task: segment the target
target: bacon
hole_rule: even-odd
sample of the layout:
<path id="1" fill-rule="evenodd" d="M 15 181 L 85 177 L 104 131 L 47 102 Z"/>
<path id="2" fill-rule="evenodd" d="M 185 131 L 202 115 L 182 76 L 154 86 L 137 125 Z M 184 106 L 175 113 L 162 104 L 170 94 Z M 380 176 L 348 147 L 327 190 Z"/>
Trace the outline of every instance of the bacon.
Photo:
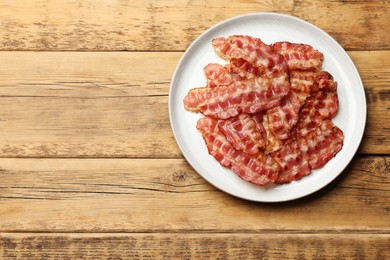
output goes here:
<path id="1" fill-rule="evenodd" d="M 293 126 L 297 124 L 299 117 L 299 111 L 301 107 L 301 103 L 297 95 L 294 91 L 290 91 L 288 95 L 284 97 L 280 105 L 268 110 L 267 113 L 269 128 L 275 137 L 281 140 L 285 140 L 289 137 L 289 133 Z"/>
<path id="2" fill-rule="evenodd" d="M 231 162 L 238 156 L 239 152 L 229 143 L 225 137 L 220 131 L 218 127 L 218 121 L 209 117 L 205 117 L 198 120 L 196 128 L 202 133 L 202 135 L 208 149 L 209 154 L 211 154 L 222 166 L 229 167 L 231 166 Z"/>
<path id="3" fill-rule="evenodd" d="M 238 59 L 232 58 L 230 62 L 224 66 L 215 63 L 211 63 L 204 67 L 204 71 L 207 79 L 207 83 L 209 87 L 221 86 L 225 86 L 229 85 L 235 81 L 246 79 L 249 79 L 261 76 L 259 69 L 253 66 L 248 62 L 242 58 Z"/>
<path id="4" fill-rule="evenodd" d="M 289 183 L 294 180 L 298 180 L 310 174 L 311 170 L 306 153 L 302 153 L 300 146 L 300 142 L 297 140 L 291 140 L 293 141 L 286 142 L 280 150 L 276 152 L 271 155 L 273 159 L 274 159 L 280 164 L 281 168 L 279 176 L 275 183 L 281 184 L 284 183 Z"/>
<path id="5" fill-rule="evenodd" d="M 278 179 L 279 174 L 280 166 L 275 160 L 270 157 L 261 154 L 256 157 L 248 155 L 244 153 L 240 153 L 239 155 L 233 163 L 231 168 L 238 176 L 244 180 L 255 184 L 261 186 L 263 186 Z"/>
<path id="6" fill-rule="evenodd" d="M 272 46 L 263 43 L 260 39 L 249 36 L 235 35 L 226 38 L 221 37 L 213 40 L 212 44 L 218 55 L 227 60 L 236 59 L 244 59 L 259 70 L 260 74 L 265 74 L 270 77 L 280 77 L 280 81 L 288 81 L 288 69 L 286 61 L 284 60 L 282 56 L 274 51 Z"/>
<path id="7" fill-rule="evenodd" d="M 331 120 L 338 111 L 337 84 L 330 73 L 321 70 L 323 54 L 309 45 L 284 42 L 278 42 L 269 46 L 259 39 L 248 36 L 235 35 L 227 38 L 215 38 L 212 43 L 216 52 L 230 63 L 223 65 L 212 63 L 203 68 L 207 79 L 207 87 L 191 89 L 183 101 L 186 109 L 195 112 L 201 112 L 206 116 L 198 121 L 197 129 L 201 132 L 209 153 L 224 167 L 228 167 L 242 179 L 261 186 L 272 182 L 280 184 L 292 182 L 310 174 L 311 170 L 321 167 L 331 159 L 342 149 L 344 136 L 341 130 L 332 124 Z"/>
<path id="8" fill-rule="evenodd" d="M 264 150 L 265 154 L 269 154 L 273 152 L 278 151 L 282 146 L 284 142 L 284 141 L 280 139 L 275 137 L 270 129 L 267 115 L 265 114 L 263 118 L 262 124 L 266 134 L 266 144 Z"/>
<path id="9" fill-rule="evenodd" d="M 333 92 L 337 91 L 337 83 L 338 82 L 334 81 L 333 77 L 330 73 L 325 71 L 321 71 L 317 76 L 315 88 L 315 91 L 323 90 L 327 91 L 331 91 Z"/>
<path id="10" fill-rule="evenodd" d="M 261 72 L 260 72 L 259 68 L 252 65 L 247 61 L 241 58 L 237 59 L 234 58 L 230 60 L 230 62 L 229 66 L 230 72 L 234 75 L 239 75 L 240 78 L 244 79 L 248 79 L 255 78 L 261 76 Z"/>
<path id="11" fill-rule="evenodd" d="M 306 104 L 301 109 L 299 121 L 294 130 L 297 134 L 304 135 L 318 127 L 324 120 L 333 118 L 338 110 L 338 97 L 336 92 L 328 91 L 319 91 L 314 93 L 306 100 Z"/>
<path id="12" fill-rule="evenodd" d="M 290 89 L 290 84 L 281 84 L 276 80 L 265 77 L 259 77 L 252 79 L 237 81 L 228 86 L 220 86 L 212 88 L 196 88 L 189 91 L 189 92 L 183 101 L 186 109 L 195 112 L 201 112 L 206 115 L 221 119 L 226 119 L 237 115 L 241 112 L 250 113 L 254 113 L 277 106 L 281 101 L 283 97 L 287 95 Z"/>
<path id="13" fill-rule="evenodd" d="M 218 120 L 218 125 L 219 129 L 225 136 L 235 149 L 242 151 L 250 155 L 255 155 L 259 153 L 259 148 L 265 145 L 265 141 L 263 137 L 257 128 L 255 121 L 247 114 L 241 113 L 240 115 L 226 120 Z"/>
<path id="14" fill-rule="evenodd" d="M 213 63 L 211 63 L 206 66 L 205 66 L 204 70 L 207 80 L 207 86 L 210 87 L 223 86 L 227 86 L 233 83 L 234 81 L 241 80 L 240 76 L 236 74 L 230 72 L 229 66 L 223 66 L 219 64 Z"/>
<path id="15" fill-rule="evenodd" d="M 320 70 L 324 56 L 320 51 L 316 50 L 311 46 L 306 44 L 302 44 L 286 42 L 277 42 L 273 44 L 274 51 L 281 54 L 285 59 L 290 70 Z"/>
<path id="16" fill-rule="evenodd" d="M 291 89 L 297 91 L 309 93 L 312 91 L 324 90 L 331 91 L 337 91 L 337 83 L 333 79 L 332 75 L 328 72 L 324 71 L 319 72 L 315 71 L 305 71 L 291 70 L 290 75 Z"/>
<path id="17" fill-rule="evenodd" d="M 290 71 L 291 90 L 293 90 L 296 92 L 301 103 L 304 103 L 307 98 L 309 97 L 311 92 L 323 90 L 332 91 L 337 91 L 337 82 L 334 81 L 332 75 L 325 71 L 318 72 L 316 71 L 300 71 L 294 70 L 296 71 Z"/>
<path id="18" fill-rule="evenodd" d="M 263 137 L 265 141 L 265 146 L 261 148 L 263 148 L 264 153 L 268 155 L 269 154 L 278 150 L 282 147 L 284 141 L 277 138 L 272 133 L 269 128 L 268 118 L 266 114 L 266 111 L 262 111 L 251 115 L 252 118 L 255 122 L 258 130 Z"/>
<path id="19" fill-rule="evenodd" d="M 312 169 L 320 168 L 324 165 L 338 153 L 342 149 L 344 136 L 342 131 L 338 127 L 334 126 L 331 120 L 325 120 L 321 125 L 301 138 L 300 143 L 301 151 L 307 155 L 309 164 Z"/>
<path id="20" fill-rule="evenodd" d="M 219 130 L 217 120 L 209 117 L 204 117 L 197 121 L 197 128 L 202 134 L 209 152 L 222 166 L 229 167 L 241 178 L 245 180 L 261 186 L 265 185 L 277 179 L 280 168 L 279 164 L 274 160 L 261 154 L 257 156 L 252 156 L 236 150 L 227 140 L 223 134 Z"/>
<path id="21" fill-rule="evenodd" d="M 318 72 L 314 71 L 291 70 L 289 74 L 290 75 L 291 89 L 298 92 L 303 92 L 309 94 L 312 90 L 317 81 L 318 76 Z"/>
<path id="22" fill-rule="evenodd" d="M 305 176 L 309 175 L 312 169 L 316 169 L 321 167 L 327 163 L 331 159 L 342 149 L 344 137 L 342 131 L 329 120 L 325 120 L 319 127 L 300 138 L 286 142 L 280 150 L 271 155 L 273 159 L 280 164 L 281 167 L 278 179 L 274 182 L 279 184 L 292 182 L 294 180 L 298 180 Z"/>

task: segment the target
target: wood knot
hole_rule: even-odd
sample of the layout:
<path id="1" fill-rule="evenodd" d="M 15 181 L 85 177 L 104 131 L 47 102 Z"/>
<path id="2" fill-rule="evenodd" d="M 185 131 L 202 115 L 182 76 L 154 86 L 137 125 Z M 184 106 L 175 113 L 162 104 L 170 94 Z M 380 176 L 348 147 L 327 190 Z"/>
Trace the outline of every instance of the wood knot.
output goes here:
<path id="1" fill-rule="evenodd" d="M 179 170 L 180 171 L 175 171 L 173 174 L 172 178 L 174 182 L 184 182 L 188 180 L 189 178 L 193 178 L 185 171 Z"/>

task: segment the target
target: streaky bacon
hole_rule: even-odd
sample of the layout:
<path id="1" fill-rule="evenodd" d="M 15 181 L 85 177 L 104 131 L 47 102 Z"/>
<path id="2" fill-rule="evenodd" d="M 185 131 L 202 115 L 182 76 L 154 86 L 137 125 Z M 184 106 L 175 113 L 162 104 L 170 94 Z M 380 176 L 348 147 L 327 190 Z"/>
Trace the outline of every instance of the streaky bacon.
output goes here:
<path id="1" fill-rule="evenodd" d="M 264 153 L 267 155 L 271 153 L 279 150 L 282 146 L 284 142 L 284 140 L 282 140 L 274 136 L 270 128 L 267 115 L 265 114 L 264 114 L 262 122 L 262 125 L 265 131 L 266 139 L 266 144 L 264 148 Z"/>
<path id="2" fill-rule="evenodd" d="M 334 81 L 333 77 L 330 73 L 325 71 L 321 71 L 317 76 L 315 88 L 314 90 L 317 91 L 322 90 L 336 92 L 337 90 L 337 83 L 338 82 Z"/>
<path id="3" fill-rule="evenodd" d="M 273 44 L 274 51 L 281 54 L 285 59 L 290 70 L 320 70 L 324 56 L 320 51 L 316 50 L 311 46 L 306 44 L 293 43 L 287 42 L 277 42 Z"/>
<path id="4" fill-rule="evenodd" d="M 206 65 L 204 69 L 205 74 L 207 79 L 207 86 L 210 87 L 223 86 L 227 86 L 233 83 L 234 81 L 241 80 L 241 77 L 238 75 L 230 72 L 229 66 L 223 66 L 219 64 L 213 63 L 209 63 L 211 64 Z"/>
<path id="5" fill-rule="evenodd" d="M 312 169 L 316 169 L 321 167 L 327 163 L 331 159 L 342 149 L 344 136 L 342 132 L 338 127 L 334 126 L 331 120 L 324 120 L 321 125 L 307 134 L 297 139 L 291 140 L 285 143 L 281 149 L 271 155 L 281 166 L 278 179 L 274 182 L 280 184 L 285 183 L 289 183 L 294 180 L 298 180 L 305 176 L 309 175 Z"/>
<path id="6" fill-rule="evenodd" d="M 215 38 L 212 43 L 215 50 L 220 56 L 230 62 L 224 66 L 212 63 L 203 68 L 207 79 L 207 87 L 192 89 L 183 100 L 187 111 L 201 112 L 206 116 L 198 121 L 197 128 L 202 134 L 207 146 L 208 151 L 222 166 L 231 168 L 240 178 L 261 186 L 273 182 L 281 184 L 301 179 L 315 169 L 323 166 L 342 149 L 344 136 L 341 130 L 334 125 L 330 119 L 334 117 L 338 109 L 337 84 L 330 73 L 321 70 L 323 54 L 309 45 L 286 42 L 278 42 L 269 46 L 259 39 L 248 36 L 234 35 L 227 38 Z"/>
<path id="7" fill-rule="evenodd" d="M 285 140 L 289 137 L 289 133 L 293 126 L 297 124 L 299 117 L 299 112 L 302 105 L 295 91 L 291 91 L 288 95 L 283 98 L 280 105 L 268 110 L 267 113 L 269 128 L 273 135 L 277 138 L 281 140 Z"/>
<path id="8" fill-rule="evenodd" d="M 218 127 L 218 121 L 210 117 L 204 117 L 197 121 L 197 128 L 202 134 L 209 152 L 222 166 L 229 167 L 241 178 L 245 180 L 261 186 L 265 185 L 277 179 L 280 168 L 279 164 L 274 160 L 261 154 L 254 156 L 249 155 L 237 150 L 229 143 L 224 135 L 220 131 Z"/>
<path id="9" fill-rule="evenodd" d="M 344 136 L 342 131 L 336 126 L 334 126 L 331 120 L 324 120 L 321 125 L 314 130 L 303 136 L 300 140 L 300 145 L 302 153 L 306 154 L 308 158 L 308 162 L 312 169 L 320 168 L 324 165 L 331 159 L 342 149 Z"/>
<path id="10" fill-rule="evenodd" d="M 207 83 L 208 87 L 225 86 L 229 85 L 235 81 L 253 78 L 261 76 L 261 74 L 258 68 L 252 65 L 247 61 L 241 58 L 239 59 L 232 58 L 229 63 L 223 66 L 221 64 L 213 63 L 208 64 L 204 68 L 205 75 L 207 79 Z"/>
<path id="11" fill-rule="evenodd" d="M 309 97 L 311 92 L 322 90 L 333 91 L 337 91 L 337 82 L 334 81 L 331 74 L 325 71 L 317 72 L 319 71 L 313 71 L 292 70 L 290 73 L 291 90 L 296 92 L 301 103 L 304 103 L 307 98 Z"/>
<path id="12" fill-rule="evenodd" d="M 240 115 L 224 120 L 218 120 L 218 125 L 219 129 L 225 136 L 235 149 L 245 152 L 246 154 L 253 155 L 259 154 L 259 148 L 265 145 L 265 141 L 260 133 L 257 128 L 255 121 L 249 115 L 245 113 L 241 113 Z"/>
<path id="13" fill-rule="evenodd" d="M 271 153 L 272 158 L 280 164 L 281 168 L 278 179 L 274 182 L 279 184 L 288 183 L 292 182 L 294 180 L 298 180 L 310 174 L 311 170 L 310 166 L 308 161 L 309 161 L 308 157 L 306 153 L 302 153 L 299 140 L 293 140 L 289 139 L 283 146 L 280 150 L 272 154 Z"/>
<path id="14" fill-rule="evenodd" d="M 273 47 L 264 43 L 259 39 L 251 36 L 233 35 L 227 38 L 216 38 L 211 42 L 218 55 L 227 60 L 237 59 L 241 59 L 245 60 L 258 69 L 260 74 L 265 74 L 270 77 L 279 77 L 281 81 L 288 81 L 288 67 L 286 62 L 280 54 L 274 51 Z"/>
<path id="15" fill-rule="evenodd" d="M 215 119 L 209 117 L 205 117 L 198 120 L 197 124 L 197 128 L 201 133 L 208 149 L 209 154 L 211 154 L 222 166 L 229 167 L 231 166 L 231 162 L 235 160 L 239 153 L 227 140 L 224 135 L 220 131 L 218 125 L 218 121 Z"/>
<path id="16" fill-rule="evenodd" d="M 333 80 L 333 76 L 329 72 L 323 71 L 319 72 L 315 71 L 290 70 L 290 75 L 291 89 L 296 91 L 309 93 L 312 91 L 324 90 L 331 91 L 337 91 L 337 83 Z"/>
<path id="17" fill-rule="evenodd" d="M 234 75 L 238 75 L 243 79 L 248 79 L 255 78 L 261 76 L 261 72 L 258 67 L 256 67 L 252 65 L 247 61 L 245 59 L 241 58 L 235 59 L 237 58 L 232 58 L 230 61 L 229 66 L 230 72 Z"/>
<path id="18" fill-rule="evenodd" d="M 221 119 L 226 119 L 237 115 L 241 112 L 250 113 L 254 113 L 277 106 L 281 101 L 283 97 L 287 95 L 290 90 L 290 84 L 281 84 L 276 80 L 265 77 L 259 77 L 252 79 L 237 81 L 228 86 L 219 86 L 212 88 L 199 88 L 191 89 L 183 101 L 186 109 L 195 112 L 201 112 L 205 115 Z"/>
<path id="19" fill-rule="evenodd" d="M 333 118 L 336 114 L 338 110 L 338 97 L 336 92 L 330 91 L 318 91 L 311 94 L 311 96 L 307 99 L 305 104 L 302 108 L 300 112 L 300 117 L 298 122 L 295 128 L 294 127 L 295 134 L 304 135 L 318 127 L 324 120 Z"/>
<path id="20" fill-rule="evenodd" d="M 273 159 L 271 157 L 260 154 L 257 156 L 251 156 L 241 152 L 233 163 L 231 168 L 238 176 L 244 180 L 255 184 L 261 186 L 263 186 L 278 179 L 280 169 L 280 165 Z"/>

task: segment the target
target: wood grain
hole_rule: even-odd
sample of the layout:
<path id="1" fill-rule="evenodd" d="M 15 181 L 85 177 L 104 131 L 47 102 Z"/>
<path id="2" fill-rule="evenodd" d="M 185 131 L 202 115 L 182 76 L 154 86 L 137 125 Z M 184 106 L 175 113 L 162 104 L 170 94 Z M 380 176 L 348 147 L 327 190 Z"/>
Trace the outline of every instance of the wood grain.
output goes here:
<path id="1" fill-rule="evenodd" d="M 11 234 L 7 233 L 0 235 L 0 257 L 5 260 L 10 259 L 130 259 L 246 259 L 367 259 L 385 260 L 390 257 L 388 245 L 390 241 L 390 234 L 371 235 L 367 234 L 348 234 L 341 236 L 334 234 L 207 234 L 179 234 L 175 233 L 167 234 L 156 233 L 150 234 L 143 233 L 139 234 Z"/>
<path id="2" fill-rule="evenodd" d="M 389 1 L 315 0 L 300 1 L 246 0 L 193 0 L 103 1 L 3 0 L 0 7 L 0 259 L 288 259 L 390 259 L 390 191 L 389 187 L 390 137 L 390 38 Z M 174 139 L 168 118 L 168 95 L 171 77 L 184 50 L 204 31 L 219 22 L 238 15 L 264 11 L 284 13 L 301 18 L 325 30 L 346 49 L 360 72 L 366 93 L 368 112 L 366 131 L 357 155 L 339 177 L 320 191 L 299 200 L 275 204 L 255 203 L 230 196 L 209 184 L 185 161 Z"/>
<path id="3" fill-rule="evenodd" d="M 0 123 L 0 157 L 89 157 L 110 158 L 114 157 L 149 158 L 181 158 L 181 153 L 175 142 L 170 125 L 168 113 L 168 93 L 172 74 L 182 53 L 160 53 L 72 52 L 0 52 Z M 386 84 L 390 79 L 390 51 L 376 51 L 372 52 L 349 52 L 360 72 L 365 86 L 368 105 L 368 117 L 365 135 L 359 153 L 382 154 L 390 153 L 390 139 L 385 137 L 390 135 L 390 116 L 388 112 L 390 105 L 390 92 Z"/>
<path id="4" fill-rule="evenodd" d="M 1 159 L 0 214 L 0 231 L 5 232 L 164 232 L 202 231 L 225 232 L 252 232 L 274 230 L 296 232 L 328 232 L 351 231 L 390 232 L 390 209 L 388 203 L 390 196 L 388 186 L 390 157 L 369 157 L 365 156 L 356 158 L 341 175 L 338 179 L 317 193 L 297 201 L 275 204 L 265 204 L 246 201 L 231 196 L 211 186 L 182 159 L 14 159 Z"/>
<path id="5" fill-rule="evenodd" d="M 390 1 L 319 1 L 315 0 L 305 1 L 273 1 L 269 0 L 261 1 L 245 1 L 241 0 L 227 1 L 220 0 L 162 1 L 154 0 L 146 1 L 98 1 L 90 0 L 81 2 L 74 0 L 63 1 L 29 0 L 21 1 L 3 1 L 0 7 L 0 21 L 2 28 L 0 35 L 0 50 L 106 50 L 113 51 L 130 50 L 171 51 L 184 50 L 197 37 L 208 28 L 226 19 L 242 14 L 267 11 L 283 13 L 299 17 L 321 28 L 330 34 L 346 49 L 365 50 L 384 50 L 390 47 L 390 36 L 384 28 L 390 27 L 388 16 Z"/>

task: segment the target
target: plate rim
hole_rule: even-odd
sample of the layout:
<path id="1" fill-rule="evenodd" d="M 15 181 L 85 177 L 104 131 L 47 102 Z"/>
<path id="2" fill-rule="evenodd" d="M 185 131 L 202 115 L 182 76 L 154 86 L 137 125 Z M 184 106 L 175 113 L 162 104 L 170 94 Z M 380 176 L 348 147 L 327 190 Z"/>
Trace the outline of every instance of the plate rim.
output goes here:
<path id="1" fill-rule="evenodd" d="M 250 201 L 266 203 L 276 203 L 294 200 L 307 196 L 321 190 L 327 186 L 344 172 L 345 168 L 348 166 L 355 155 L 362 141 L 366 126 L 367 112 L 367 104 L 364 86 L 359 73 L 354 63 L 348 54 L 338 42 L 326 32 L 318 27 L 304 20 L 294 16 L 273 12 L 257 12 L 255 13 L 251 13 L 235 16 L 224 20 L 215 24 L 203 32 L 188 46 L 177 64 L 172 77 L 169 91 L 168 106 L 169 118 L 172 131 L 177 144 L 179 147 L 181 152 L 186 160 L 197 174 L 198 174 L 210 184 L 221 191 L 238 198 Z M 177 74 L 186 58 L 188 53 L 201 41 L 203 37 L 222 26 L 233 22 L 237 20 L 245 19 L 258 16 L 262 18 L 272 17 L 276 17 L 289 20 L 291 19 L 304 24 L 312 29 L 316 30 L 326 37 L 336 47 L 343 53 L 348 62 L 352 67 L 359 84 L 355 87 L 361 88 L 362 94 L 363 107 L 361 116 L 363 117 L 360 132 L 354 137 L 357 139 L 356 144 L 352 147 L 354 151 L 349 153 L 349 158 L 345 158 L 349 161 L 345 163 L 339 173 L 330 178 L 318 188 L 305 193 L 300 194 L 282 199 L 267 199 L 261 198 L 259 199 L 246 197 L 242 195 L 233 193 L 223 187 L 211 181 L 201 173 L 189 158 L 189 157 L 182 145 L 183 145 L 179 139 L 174 127 L 174 120 L 172 115 L 174 102 L 172 93 L 175 84 L 174 84 L 177 79 Z"/>

